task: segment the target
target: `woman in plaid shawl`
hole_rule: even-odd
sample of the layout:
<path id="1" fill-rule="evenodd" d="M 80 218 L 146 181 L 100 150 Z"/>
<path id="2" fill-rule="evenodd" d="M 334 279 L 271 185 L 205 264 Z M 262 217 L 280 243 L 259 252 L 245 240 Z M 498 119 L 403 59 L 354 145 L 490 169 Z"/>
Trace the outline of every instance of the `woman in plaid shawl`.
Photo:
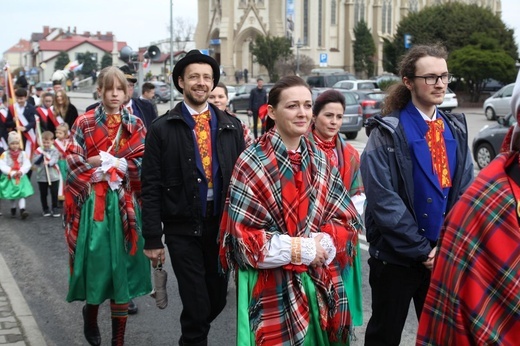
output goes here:
<path id="1" fill-rule="evenodd" d="M 420 320 L 416 345 L 494 345 L 509 346 L 518 345 L 520 341 L 520 155 L 520 131 L 511 131 L 510 142 L 505 145 L 514 149 L 498 157 L 482 170 L 473 183 L 462 196 L 448 215 L 439 240 L 438 251 L 433 270 L 430 285 Z M 519 72 L 511 101 L 512 112 L 520 123 L 520 72 Z"/>
<path id="2" fill-rule="evenodd" d="M 348 343 L 351 322 L 346 291 L 342 276 L 343 269 L 352 264 L 353 242 L 361 223 L 337 170 L 329 164 L 325 156 L 305 137 L 312 115 L 312 96 L 307 84 L 300 77 L 288 76 L 277 82 L 270 92 L 268 114 L 277 124 L 242 153 L 235 166 L 221 225 L 220 250 L 221 262 L 225 270 L 232 269 L 236 271 L 238 301 L 237 332 L 237 345 L 343 345 Z"/>
<path id="3" fill-rule="evenodd" d="M 323 151 L 332 164 L 338 168 L 344 184 L 358 213 L 363 215 L 366 198 L 359 168 L 360 164 L 359 154 L 355 148 L 338 135 L 342 122 L 345 109 L 345 98 L 342 93 L 336 90 L 327 90 L 319 95 L 313 104 L 313 117 L 312 130 L 309 134 L 309 138 L 319 149 Z M 354 326 L 363 326 L 361 258 L 359 254 L 360 248 L 357 235 L 353 242 L 355 249 L 354 259 L 352 268 L 348 268 L 343 272 L 352 320 Z"/>
<path id="4" fill-rule="evenodd" d="M 112 345 L 123 345 L 128 311 L 128 303 L 131 298 L 148 294 L 151 290 L 150 265 L 142 250 L 144 241 L 141 235 L 140 207 L 139 202 L 141 161 L 144 151 L 145 128 L 141 120 L 130 114 L 122 106 L 127 94 L 127 82 L 122 72 L 117 67 L 108 67 L 102 71 L 98 79 L 98 90 L 103 102 L 96 108 L 79 117 L 72 128 L 71 142 L 68 148 L 67 162 L 70 169 L 68 179 L 65 205 L 67 218 L 66 223 L 66 233 L 70 257 L 70 273 L 68 301 L 86 301 L 83 311 L 85 337 L 90 345 L 100 345 L 101 341 L 97 320 L 98 306 L 106 300 L 110 299 L 112 323 Z"/>

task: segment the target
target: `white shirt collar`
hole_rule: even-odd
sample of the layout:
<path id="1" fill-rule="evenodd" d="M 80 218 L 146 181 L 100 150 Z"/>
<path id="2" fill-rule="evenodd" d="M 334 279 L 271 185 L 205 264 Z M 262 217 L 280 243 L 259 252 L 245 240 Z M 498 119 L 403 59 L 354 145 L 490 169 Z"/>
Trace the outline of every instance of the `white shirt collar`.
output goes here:
<path id="1" fill-rule="evenodd" d="M 192 116 L 195 115 L 202 113 L 208 110 L 208 103 L 206 102 L 205 108 L 200 112 L 196 111 L 189 106 L 185 103 L 184 104 Z"/>

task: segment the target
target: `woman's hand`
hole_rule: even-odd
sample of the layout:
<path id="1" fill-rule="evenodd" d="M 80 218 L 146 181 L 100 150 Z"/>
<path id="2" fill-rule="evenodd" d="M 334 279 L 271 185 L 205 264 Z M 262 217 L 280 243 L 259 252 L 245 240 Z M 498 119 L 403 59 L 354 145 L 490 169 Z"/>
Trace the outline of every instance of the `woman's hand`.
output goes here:
<path id="1" fill-rule="evenodd" d="M 100 155 L 96 155 L 96 156 L 89 157 L 87 160 L 87 163 L 93 167 L 97 167 L 101 166 L 101 157 Z"/>
<path id="2" fill-rule="evenodd" d="M 427 260 L 424 262 L 423 263 L 427 269 L 432 270 L 437 249 L 437 247 L 434 247 L 429 254 Z"/>
<path id="3" fill-rule="evenodd" d="M 316 255 L 314 259 L 310 264 L 312 267 L 324 266 L 328 257 L 327 251 L 322 247 L 320 241 L 323 237 L 323 234 L 320 234 L 313 238 L 315 242 L 316 248 Z"/>

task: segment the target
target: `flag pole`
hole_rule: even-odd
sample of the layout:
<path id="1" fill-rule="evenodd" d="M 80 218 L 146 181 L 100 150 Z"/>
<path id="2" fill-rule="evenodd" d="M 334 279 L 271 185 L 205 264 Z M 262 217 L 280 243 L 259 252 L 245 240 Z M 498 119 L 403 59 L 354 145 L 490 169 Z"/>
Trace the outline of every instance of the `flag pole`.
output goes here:
<path id="1" fill-rule="evenodd" d="M 20 146 L 21 150 L 24 150 L 24 146 L 23 139 L 21 132 L 20 128 L 19 130 L 20 124 L 16 108 L 14 105 L 14 97 L 15 99 L 14 91 L 14 87 L 11 74 L 9 70 L 9 67 L 7 63 L 4 68 L 6 76 L 7 88 L 8 96 L 8 106 L 12 106 L 14 119 L 16 128 L 21 140 L 20 142 Z"/>
<path id="2" fill-rule="evenodd" d="M 50 178 L 49 168 L 47 163 L 44 161 L 46 160 L 43 145 L 40 123 L 40 117 L 36 115 L 35 114 L 36 122 L 36 131 L 38 143 L 42 150 L 43 162 L 45 168 L 47 181 L 49 186 L 53 185 L 52 184 Z"/>

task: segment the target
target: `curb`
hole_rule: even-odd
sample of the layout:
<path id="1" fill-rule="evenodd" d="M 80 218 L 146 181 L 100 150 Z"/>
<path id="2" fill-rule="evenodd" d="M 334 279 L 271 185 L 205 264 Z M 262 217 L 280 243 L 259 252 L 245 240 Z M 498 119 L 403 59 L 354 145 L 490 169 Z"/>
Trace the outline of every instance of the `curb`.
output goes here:
<path id="1" fill-rule="evenodd" d="M 8 299 L 8 303 L 10 303 L 15 319 L 20 322 L 22 333 L 28 345 L 38 346 L 47 344 L 34 318 L 30 309 L 8 267 L 2 255 L 0 253 L 0 285 L 6 293 Z"/>

